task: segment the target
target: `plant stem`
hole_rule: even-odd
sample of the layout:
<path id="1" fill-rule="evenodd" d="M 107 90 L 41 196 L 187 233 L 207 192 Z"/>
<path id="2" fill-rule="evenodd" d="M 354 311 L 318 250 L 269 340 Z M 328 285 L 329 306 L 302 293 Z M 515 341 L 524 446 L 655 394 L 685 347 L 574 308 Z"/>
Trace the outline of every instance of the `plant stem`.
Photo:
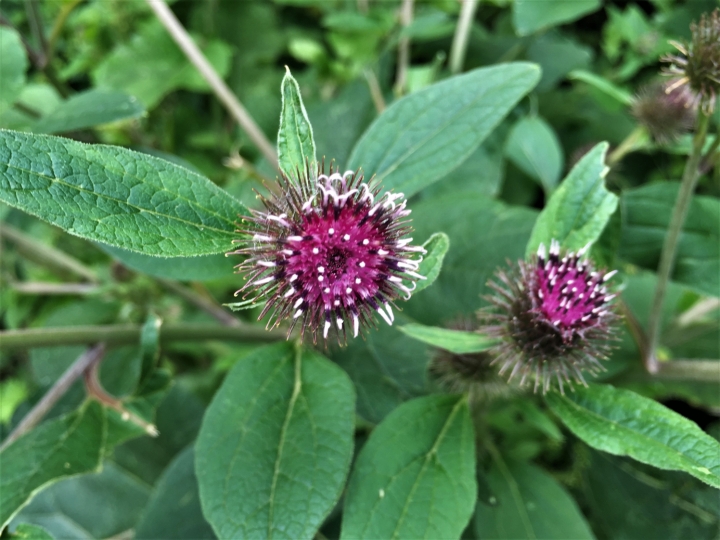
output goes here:
<path id="1" fill-rule="evenodd" d="M 21 294 L 34 295 L 88 295 L 96 293 L 101 289 L 97 285 L 85 283 L 64 283 L 42 282 L 15 282 L 10 284 L 11 288 Z"/>
<path id="2" fill-rule="evenodd" d="M 196 68 L 209 85 L 215 94 L 258 148 L 268 162 L 274 167 L 278 167 L 278 158 L 274 147 L 269 141 L 249 113 L 214 69 L 167 5 L 163 0 L 146 0 L 148 5 L 190 61 Z"/>
<path id="3" fill-rule="evenodd" d="M 638 126 L 608 155 L 607 164 L 610 168 L 614 166 L 628 154 L 642 147 L 642 141 L 647 136 L 645 130 L 642 126 Z"/>
<path id="4" fill-rule="evenodd" d="M 175 293 L 183 299 L 207 313 L 224 325 L 229 326 L 240 326 L 240 322 L 227 310 L 209 298 L 200 294 L 191 288 L 184 286 L 177 282 L 160 278 L 157 278 L 158 283 L 167 289 Z"/>
<path id="5" fill-rule="evenodd" d="M 478 4 L 478 0 L 461 0 L 461 10 L 451 48 L 449 66 L 452 74 L 456 74 L 462 71 L 465 59 L 472 24 Z"/>
<path id="6" fill-rule="evenodd" d="M 685 360 L 681 359 L 664 362 L 658 362 L 657 371 L 653 374 L 660 378 L 680 380 L 687 380 L 703 382 L 717 382 L 720 378 L 720 360 L 699 359 Z"/>
<path id="7" fill-rule="evenodd" d="M 4 351 L 22 349 L 68 345 L 91 344 L 103 341 L 108 345 L 125 345 L 139 342 L 142 325 L 125 324 L 121 325 L 108 325 L 38 328 L 0 331 L 0 350 Z M 286 331 L 277 329 L 267 331 L 263 327 L 243 325 L 233 326 L 221 326 L 213 324 L 181 323 L 169 323 L 163 325 L 160 332 L 160 343 L 167 343 L 181 341 L 199 341 L 212 340 L 250 342 L 271 342 L 287 339 Z"/>
<path id="8" fill-rule="evenodd" d="M 25 416 L 0 446 L 1 451 L 38 424 L 79 377 L 90 367 L 100 362 L 105 352 L 105 346 L 101 343 L 86 351 L 68 368 L 34 407 Z"/>
<path id="9" fill-rule="evenodd" d="M 648 323 L 648 349 L 645 361 L 645 366 L 649 373 L 657 373 L 659 369 L 659 363 L 656 357 L 656 351 L 658 344 L 662 314 L 662 309 L 668 282 L 672 273 L 681 232 L 699 175 L 699 167 L 707 134 L 710 117 L 701 111 L 699 113 L 698 126 L 694 137 L 692 150 L 685 167 L 680 188 L 662 250 L 658 272 L 658 279 Z"/>
<path id="10" fill-rule="evenodd" d="M 83 1 L 81 0 L 69 0 L 62 5 L 53 25 L 48 42 L 46 54 L 49 62 L 51 61 L 54 54 L 54 48 L 66 21 L 71 12 Z"/>
<path id="11" fill-rule="evenodd" d="M 395 89 L 395 94 L 400 97 L 407 91 L 407 76 L 410 58 L 410 38 L 406 36 L 400 39 L 398 46 L 398 52 L 397 71 Z M 402 0 L 400 12 L 400 23 L 403 30 L 411 24 L 413 17 L 414 0 Z"/>
<path id="12" fill-rule="evenodd" d="M 385 110 L 386 104 L 377 78 L 372 69 L 366 68 L 364 71 L 364 75 L 368 84 L 372 100 L 375 106 L 377 113 L 380 114 Z"/>

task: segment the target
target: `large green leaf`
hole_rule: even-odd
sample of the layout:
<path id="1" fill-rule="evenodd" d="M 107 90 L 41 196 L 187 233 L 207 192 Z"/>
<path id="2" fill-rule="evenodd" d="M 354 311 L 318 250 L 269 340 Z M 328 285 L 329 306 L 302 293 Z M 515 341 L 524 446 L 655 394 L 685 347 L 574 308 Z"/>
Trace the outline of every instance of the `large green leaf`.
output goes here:
<path id="1" fill-rule="evenodd" d="M 293 344 L 282 343 L 262 348 L 237 362 L 216 394 L 205 416 L 196 446 L 196 469 L 204 515 L 220 538 L 311 538 L 338 500 L 343 487 L 352 456 L 354 420 L 354 393 L 351 382 L 341 369 L 316 353 L 302 350 Z"/>
<path id="2" fill-rule="evenodd" d="M 464 397 L 435 395 L 413 400 L 399 407 L 377 426 L 358 456 L 348 487 L 344 506 L 341 539 L 409 538 L 446 539 L 459 538 L 471 516 L 476 497 L 474 432 L 467 403 Z"/>
<path id="3" fill-rule="evenodd" d="M 57 133 L 83 129 L 120 120 L 140 117 L 145 113 L 145 109 L 136 98 L 123 92 L 104 89 L 93 89 L 78 94 L 61 103 L 47 115 L 42 118 L 35 125 L 32 131 L 42 133 Z"/>
<path id="4" fill-rule="evenodd" d="M 513 23 L 518 34 L 522 36 L 527 35 L 542 29 L 573 21 L 600 8 L 602 4 L 601 0 L 516 0 L 513 4 Z"/>
<path id="5" fill-rule="evenodd" d="M 464 354 L 475 353 L 484 351 L 493 345 L 494 341 L 481 334 L 471 332 L 428 326 L 417 324 L 409 324 L 398 327 L 402 332 L 413 338 L 433 346 L 441 348 L 452 352 L 456 354 Z"/>
<path id="6" fill-rule="evenodd" d="M 98 470 L 101 464 L 103 443 L 106 432 L 106 419 L 104 409 L 96 402 L 86 402 L 78 411 L 52 421 L 42 424 L 17 440 L 0 452 L 0 485 L 0 528 L 4 527 L 16 513 L 24 507 L 38 490 L 52 482 L 71 476 Z"/>
<path id="7" fill-rule="evenodd" d="M 538 67 L 528 63 L 510 63 L 472 71 L 433 85 L 399 100 L 386 109 L 364 134 L 351 154 L 350 168 L 363 168 L 367 175 L 375 175 L 387 190 L 393 189 L 410 196 L 438 180 L 465 161 L 523 96 L 532 89 L 539 79 Z"/>
<path id="8" fill-rule="evenodd" d="M 316 151 L 312 127 L 305 109 L 297 81 L 293 78 L 288 69 L 281 86 L 282 106 L 277 142 L 278 158 L 280 169 L 290 178 L 295 178 L 308 167 L 313 172 L 317 166 Z"/>
<path id="9" fill-rule="evenodd" d="M 20 36 L 17 31 L 6 26 L 0 26 L 0 82 L 0 114 L 10 108 L 16 101 L 22 90 L 26 80 L 25 73 L 28 67 L 28 60 Z"/>
<path id="10" fill-rule="evenodd" d="M 595 146 L 576 164 L 551 197 L 538 218 L 527 246 L 526 255 L 534 254 L 541 243 L 548 247 L 553 239 L 558 241 L 567 250 L 578 250 L 597 240 L 618 204 L 618 197 L 605 188 L 604 179 L 608 169 L 605 164 L 605 157 L 608 147 L 608 143 L 602 143 Z"/>
<path id="11" fill-rule="evenodd" d="M 474 528 L 478 538 L 503 540 L 508 539 L 580 540 L 595 539 L 593 534 L 574 500 L 567 491 L 548 474 L 541 469 L 528 463 L 500 462 L 492 465 L 487 475 L 487 479 L 493 498 L 493 506 L 480 501 L 475 510 Z"/>
<path id="12" fill-rule="evenodd" d="M 624 260 L 651 270 L 657 269 L 663 244 L 680 184 L 674 183 L 651 184 L 623 192 L 621 200 L 621 214 L 622 222 L 619 255 Z M 691 203 L 680 239 L 672 279 L 695 289 L 702 293 L 716 296 L 720 294 L 720 206 L 720 200 L 712 197 L 695 196 Z"/>
<path id="13" fill-rule="evenodd" d="M 606 385 L 593 385 L 587 388 L 578 388 L 572 393 L 565 396 L 555 393 L 546 396 L 547 401 L 553 411 L 573 433 L 594 448 L 616 455 L 626 455 L 660 469 L 685 471 L 712 486 L 720 488 L 720 443 L 702 431 L 696 424 L 656 402 L 628 390 L 619 389 Z"/>
<path id="14" fill-rule="evenodd" d="M 192 447 L 188 447 L 170 464 L 159 480 L 141 519 L 135 528 L 134 538 L 152 540 L 160 538 L 185 539 L 189 540 L 214 539 L 213 531 L 202 515 L 198 490 L 198 486 L 194 468 L 194 453 Z"/>
<path id="15" fill-rule="evenodd" d="M 89 145 L 57 137 L 0 130 L 0 200 L 41 218 L 75 235 L 144 254 L 168 257 L 205 255 L 226 251 L 230 248 L 239 214 L 247 215 L 248 211 L 237 201 L 207 179 L 180 166 L 148 155 L 113 146 Z"/>
<path id="16" fill-rule="evenodd" d="M 555 188 L 560 178 L 564 163 L 562 148 L 556 135 L 549 124 L 541 118 L 535 116 L 521 119 L 513 127 L 506 143 L 505 151 L 507 156 L 522 170 L 540 183 L 547 194 L 551 193 Z"/>

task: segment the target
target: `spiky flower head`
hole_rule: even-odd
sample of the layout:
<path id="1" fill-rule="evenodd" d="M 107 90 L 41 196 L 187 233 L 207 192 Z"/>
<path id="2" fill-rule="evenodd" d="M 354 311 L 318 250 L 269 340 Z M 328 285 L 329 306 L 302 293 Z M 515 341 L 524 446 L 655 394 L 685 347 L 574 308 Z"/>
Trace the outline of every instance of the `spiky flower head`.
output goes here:
<path id="1" fill-rule="evenodd" d="M 655 81 L 641 88 L 633 102 L 631 110 L 636 119 L 646 128 L 655 141 L 662 143 L 670 142 L 693 128 L 698 110 L 693 105 L 694 97 L 688 86 L 682 85 L 672 88 L 670 84 L 662 83 Z"/>
<path id="2" fill-rule="evenodd" d="M 249 256 L 238 268 L 246 275 L 246 285 L 236 293 L 267 300 L 259 318 L 269 315 L 268 327 L 277 326 L 282 320 L 290 320 L 290 333 L 299 320 L 303 336 L 309 330 L 315 343 L 320 332 L 326 340 L 332 328 L 339 342 L 345 342 L 348 333 L 357 338 L 362 326 L 374 325 L 374 312 L 391 325 L 394 318 L 391 306 L 400 298 L 409 299 L 416 281 L 425 278 L 417 273 L 424 249 L 411 245 L 409 213 L 403 194 L 387 192 L 381 195 L 379 186 L 365 182 L 360 171 L 347 171 L 340 175 L 331 165 L 327 176 L 322 165 L 317 173 L 308 168 L 294 181 L 282 175 L 279 180 L 281 194 L 268 198 L 259 195 L 265 209 L 242 219 L 240 248 L 232 253 Z"/>
<path id="3" fill-rule="evenodd" d="M 545 394 L 556 382 L 560 392 L 564 391 L 564 384 L 574 381 L 585 385 L 584 373 L 596 374 L 604 370 L 601 361 L 606 359 L 613 336 L 612 326 L 616 319 L 611 302 L 616 295 L 608 292 L 604 283 L 614 275 L 615 271 L 604 274 L 595 270 L 591 262 L 583 257 L 587 247 L 575 253 L 570 252 L 561 257 L 558 243 L 553 240 L 548 255 L 543 245 L 529 262 L 521 261 L 507 269 L 500 269 L 487 284 L 497 293 L 487 298 L 493 306 L 480 314 L 486 326 L 479 331 L 499 339 L 499 344 L 491 351 L 495 356 L 493 363 L 500 365 L 500 374 L 509 373 L 509 381 L 519 377 L 521 387 L 532 380 L 536 392 L 540 387 Z"/>
<path id="4" fill-rule="evenodd" d="M 699 23 L 692 22 L 691 27 L 692 38 L 689 43 L 670 42 L 681 53 L 667 56 L 662 59 L 670 64 L 665 70 L 665 74 L 676 78 L 669 88 L 673 88 L 685 85 L 693 92 L 694 98 L 693 103 L 695 107 L 701 107 L 706 114 L 712 114 L 720 89 L 720 9 L 715 9 L 712 14 L 703 14 Z"/>
<path id="5" fill-rule="evenodd" d="M 497 373 L 497 369 L 492 365 L 493 356 L 488 352 L 468 353 L 460 354 L 437 348 L 433 355 L 429 367 L 429 371 L 432 377 L 446 390 L 453 393 L 467 393 L 472 403 L 477 404 L 484 404 L 497 399 L 510 396 L 518 391 L 517 387 L 509 384 Z M 477 331 L 478 323 L 465 318 L 448 325 L 452 330 Z"/>

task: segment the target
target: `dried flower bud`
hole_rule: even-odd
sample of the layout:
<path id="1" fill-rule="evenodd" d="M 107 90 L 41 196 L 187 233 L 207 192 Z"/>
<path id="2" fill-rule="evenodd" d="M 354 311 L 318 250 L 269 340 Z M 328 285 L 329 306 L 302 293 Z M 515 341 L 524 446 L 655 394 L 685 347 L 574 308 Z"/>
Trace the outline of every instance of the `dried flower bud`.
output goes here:
<path id="1" fill-rule="evenodd" d="M 495 356 L 492 364 L 500 364 L 500 375 L 509 371 L 509 381 L 519 376 L 521 386 L 534 379 L 534 391 L 541 387 L 544 394 L 556 381 L 560 392 L 564 391 L 564 383 L 572 384 L 572 380 L 585 385 L 583 372 L 595 374 L 605 369 L 599 361 L 606 359 L 612 337 L 612 324 L 616 318 L 612 310 L 611 301 L 617 295 L 608 293 L 604 283 L 614 275 L 615 271 L 605 274 L 595 271 L 588 260 L 583 258 L 585 249 L 560 257 L 559 244 L 553 240 L 548 257 L 542 244 L 537 255 L 529 262 L 521 261 L 507 269 L 496 272 L 497 281 L 490 280 L 488 284 L 497 294 L 487 298 L 494 307 L 481 313 L 485 327 L 479 331 L 500 339 L 500 343 L 491 351 Z"/>
<path id="2" fill-rule="evenodd" d="M 720 92 L 720 9 L 715 9 L 712 14 L 703 14 L 699 23 L 692 23 L 691 28 L 692 35 L 690 43 L 671 42 L 681 54 L 669 55 L 662 59 L 670 64 L 665 70 L 665 74 L 673 76 L 676 80 L 670 84 L 670 89 L 686 86 L 693 92 L 693 104 L 695 108 L 700 107 L 707 114 L 713 114 L 717 97 Z"/>
<path id="3" fill-rule="evenodd" d="M 442 349 L 437 349 L 432 358 L 429 367 L 430 374 L 443 388 L 452 393 L 467 393 L 472 403 L 486 403 L 502 397 L 507 397 L 517 392 L 519 388 L 509 384 L 497 373 L 497 369 L 492 365 L 493 356 L 487 352 L 458 354 Z M 450 329 L 468 331 L 477 331 L 477 324 L 473 324 L 470 320 L 464 319 L 450 325 Z"/>
<path id="4" fill-rule="evenodd" d="M 697 111 L 693 104 L 694 97 L 688 87 L 683 85 L 672 88 L 671 85 L 654 82 L 642 87 L 632 105 L 632 112 L 635 117 L 648 131 L 655 141 L 662 143 L 668 143 L 692 129 L 694 125 Z"/>
<path id="5" fill-rule="evenodd" d="M 403 194 L 390 192 L 379 195 L 380 188 L 364 182 L 361 172 L 348 171 L 341 175 L 331 167 L 329 176 L 320 172 L 316 181 L 307 169 L 296 182 L 282 176 L 279 181 L 283 193 L 270 199 L 260 196 L 266 211 L 252 211 L 252 216 L 244 218 L 239 231 L 244 237 L 236 242 L 242 246 L 231 254 L 250 255 L 238 268 L 247 275 L 247 284 L 235 294 L 243 292 L 267 301 L 260 318 L 272 313 L 267 326 L 275 326 L 282 320 L 291 319 L 291 329 L 301 320 L 303 336 L 308 329 L 316 342 L 318 331 L 326 339 L 331 328 L 336 328 L 338 341 L 345 342 L 347 326 L 352 326 L 352 335 L 357 338 L 361 325 L 374 324 L 372 314 L 376 311 L 388 324 L 392 324 L 394 317 L 391 307 L 398 298 L 409 298 L 417 280 L 425 278 L 417 273 L 424 248 L 411 245 L 408 211 Z"/>

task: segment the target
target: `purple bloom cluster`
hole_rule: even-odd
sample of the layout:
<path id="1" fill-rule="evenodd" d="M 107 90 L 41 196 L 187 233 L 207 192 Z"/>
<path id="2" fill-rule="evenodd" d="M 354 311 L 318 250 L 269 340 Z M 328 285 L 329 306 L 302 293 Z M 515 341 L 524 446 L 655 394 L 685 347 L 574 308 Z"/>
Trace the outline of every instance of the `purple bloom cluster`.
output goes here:
<path id="1" fill-rule="evenodd" d="M 271 312 L 269 327 L 287 319 L 291 321 L 290 331 L 301 320 L 303 334 L 308 329 L 316 342 L 318 331 L 326 340 L 331 329 L 337 333 L 339 342 L 346 341 L 346 328 L 351 327 L 353 337 L 357 337 L 362 326 L 373 324 L 373 312 L 378 313 L 389 325 L 395 320 L 391 306 L 401 297 L 409 299 L 417 280 L 425 278 L 417 273 L 425 249 L 411 245 L 412 239 L 405 236 L 411 232 L 407 217 L 410 213 L 403 194 L 388 192 L 380 195 L 380 188 L 364 182 L 361 172 L 350 171 L 340 174 L 331 169 L 329 175 L 322 174 L 322 169 L 315 182 L 308 171 L 295 182 L 283 176 L 279 181 L 283 194 L 270 199 L 260 196 L 266 211 L 252 211 L 252 216 L 244 218 L 240 231 L 243 236 L 240 248 L 232 253 L 250 256 L 238 268 L 247 275 L 247 284 L 235 294 L 245 293 L 267 301 L 260 318 Z"/>
<path id="2" fill-rule="evenodd" d="M 607 290 L 605 283 L 614 275 L 615 271 L 604 274 L 593 269 L 591 262 L 583 258 L 586 248 L 560 256 L 559 244 L 553 240 L 548 254 L 542 244 L 531 262 L 521 261 L 506 271 L 502 269 L 496 273 L 497 280 L 487 283 L 497 293 L 488 298 L 494 308 L 481 314 L 485 326 L 481 331 L 500 339 L 493 352 L 495 356 L 493 363 L 501 365 L 500 374 L 509 372 L 509 380 L 519 376 L 521 386 L 533 378 L 535 391 L 541 386 L 545 393 L 555 380 L 562 392 L 564 383 L 578 382 L 585 385 L 583 372 L 594 374 L 604 369 L 600 361 L 605 359 L 609 350 L 608 340 L 612 337 L 611 324 L 616 317 L 612 309 L 612 300 L 616 296 Z"/>

